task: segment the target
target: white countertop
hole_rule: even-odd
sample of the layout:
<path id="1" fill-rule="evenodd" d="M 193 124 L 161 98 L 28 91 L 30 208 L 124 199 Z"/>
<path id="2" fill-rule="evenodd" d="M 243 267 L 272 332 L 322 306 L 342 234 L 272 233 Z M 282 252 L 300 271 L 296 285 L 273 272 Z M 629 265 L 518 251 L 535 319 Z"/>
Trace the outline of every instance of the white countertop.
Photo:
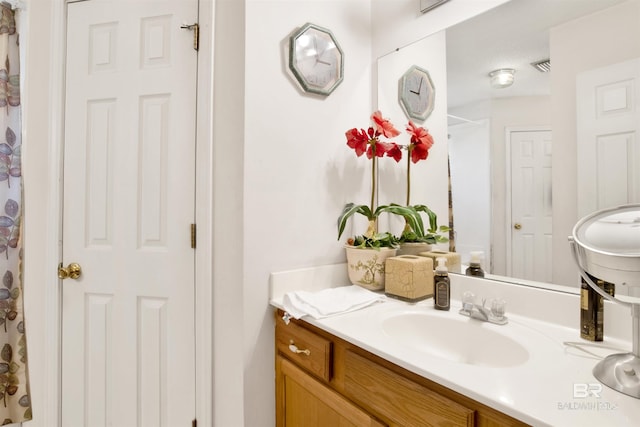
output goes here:
<path id="1" fill-rule="evenodd" d="M 594 366 L 606 354 L 626 352 L 631 350 L 630 336 L 631 318 L 621 306 L 609 305 L 605 306 L 605 340 L 600 343 L 592 343 L 581 339 L 577 328 L 579 321 L 579 295 L 505 284 L 461 276 L 452 275 L 452 310 L 445 312 L 434 310 L 432 298 L 416 304 L 409 304 L 390 298 L 362 310 L 317 320 L 305 315 L 303 320 L 413 372 L 534 426 L 640 426 L 640 400 L 620 393 L 600 384 L 591 373 Z M 492 329 L 519 342 L 528 352 L 527 360 L 509 367 L 479 366 L 455 361 L 418 351 L 384 332 L 380 325 L 383 320 L 400 312 L 428 313 L 435 316 L 449 317 L 456 316 L 463 321 L 479 322 L 457 314 L 461 305 L 457 298 L 465 289 L 473 289 L 476 294 L 488 297 L 498 295 L 507 301 L 508 324 L 501 326 L 483 322 L 480 327 Z M 272 274 L 272 306 L 282 308 L 282 295 L 295 289 L 318 290 L 322 288 L 323 278 L 327 277 L 324 287 L 332 287 L 349 284 L 340 275 L 341 265 Z M 591 355 L 565 343 L 579 343 L 583 349 L 597 354 Z M 586 390 L 594 392 L 586 396 Z"/>

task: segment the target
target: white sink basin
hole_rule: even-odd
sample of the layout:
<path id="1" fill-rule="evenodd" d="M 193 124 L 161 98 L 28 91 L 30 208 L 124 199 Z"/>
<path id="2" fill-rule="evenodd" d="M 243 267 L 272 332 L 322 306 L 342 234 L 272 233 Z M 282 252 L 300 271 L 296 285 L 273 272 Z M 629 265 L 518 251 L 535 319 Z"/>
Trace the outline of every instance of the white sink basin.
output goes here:
<path id="1" fill-rule="evenodd" d="M 478 366 L 493 367 L 509 367 L 524 364 L 530 357 L 529 351 L 522 345 L 505 334 L 512 325 L 496 325 L 480 321 L 463 316 L 453 311 L 448 312 L 428 311 L 423 310 L 392 313 L 381 319 L 381 326 L 384 333 L 399 345 L 415 351 L 420 352 L 443 359 L 455 362 Z"/>

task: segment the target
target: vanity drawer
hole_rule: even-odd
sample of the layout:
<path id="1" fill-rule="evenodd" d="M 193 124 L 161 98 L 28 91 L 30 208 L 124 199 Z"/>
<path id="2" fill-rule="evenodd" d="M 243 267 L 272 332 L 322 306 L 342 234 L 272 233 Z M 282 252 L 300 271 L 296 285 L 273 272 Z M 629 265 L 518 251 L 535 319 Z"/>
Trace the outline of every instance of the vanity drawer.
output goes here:
<path id="1" fill-rule="evenodd" d="M 287 325 L 280 319 L 276 319 L 276 344 L 277 350 L 280 354 L 296 363 L 300 367 L 322 379 L 330 381 L 331 377 L 332 353 L 332 342 L 329 340 L 314 333 L 292 321 Z"/>
<path id="2" fill-rule="evenodd" d="M 440 425 L 470 427 L 475 425 L 475 411 L 436 392 L 412 381 L 374 362 L 351 351 L 347 351 L 345 355 L 344 366 L 345 375 L 344 394 L 371 413 L 376 414 L 390 425 L 409 426 Z"/>

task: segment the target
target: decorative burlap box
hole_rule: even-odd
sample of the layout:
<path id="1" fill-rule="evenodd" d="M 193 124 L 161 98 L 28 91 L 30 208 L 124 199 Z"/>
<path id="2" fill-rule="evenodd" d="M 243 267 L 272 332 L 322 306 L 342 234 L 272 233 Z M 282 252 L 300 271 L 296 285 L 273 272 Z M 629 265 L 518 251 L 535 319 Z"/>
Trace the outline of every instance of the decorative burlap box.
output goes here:
<path id="1" fill-rule="evenodd" d="M 446 265 L 449 272 L 462 273 L 461 268 L 461 258 L 459 253 L 453 252 L 441 251 L 435 250 L 426 252 L 422 252 L 418 254 L 419 256 L 431 258 L 434 265 L 438 265 L 436 259 L 441 257 L 446 259 Z"/>
<path id="2" fill-rule="evenodd" d="M 385 269 L 385 294 L 389 296 L 410 302 L 416 302 L 427 298 L 433 296 L 434 284 L 434 279 L 433 260 L 427 257 L 423 257 L 412 255 L 399 255 L 401 256 L 391 257 L 386 260 Z"/>

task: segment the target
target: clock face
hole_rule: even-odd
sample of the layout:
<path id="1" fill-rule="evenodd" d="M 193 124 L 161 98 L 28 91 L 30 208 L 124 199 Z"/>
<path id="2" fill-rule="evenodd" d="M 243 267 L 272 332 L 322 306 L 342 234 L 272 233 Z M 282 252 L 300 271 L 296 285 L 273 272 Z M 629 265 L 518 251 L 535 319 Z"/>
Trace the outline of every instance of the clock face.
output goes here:
<path id="1" fill-rule="evenodd" d="M 426 70 L 414 65 L 401 77 L 399 84 L 399 101 L 406 115 L 411 119 L 422 121 L 426 120 L 433 110 L 434 106 L 435 90 L 429 74 Z"/>
<path id="2" fill-rule="evenodd" d="M 290 49 L 289 66 L 297 80 L 305 91 L 325 95 L 330 94 L 341 82 L 343 78 L 343 53 L 332 34 L 329 30 L 310 24 L 307 24 L 293 34 L 290 39 Z"/>

